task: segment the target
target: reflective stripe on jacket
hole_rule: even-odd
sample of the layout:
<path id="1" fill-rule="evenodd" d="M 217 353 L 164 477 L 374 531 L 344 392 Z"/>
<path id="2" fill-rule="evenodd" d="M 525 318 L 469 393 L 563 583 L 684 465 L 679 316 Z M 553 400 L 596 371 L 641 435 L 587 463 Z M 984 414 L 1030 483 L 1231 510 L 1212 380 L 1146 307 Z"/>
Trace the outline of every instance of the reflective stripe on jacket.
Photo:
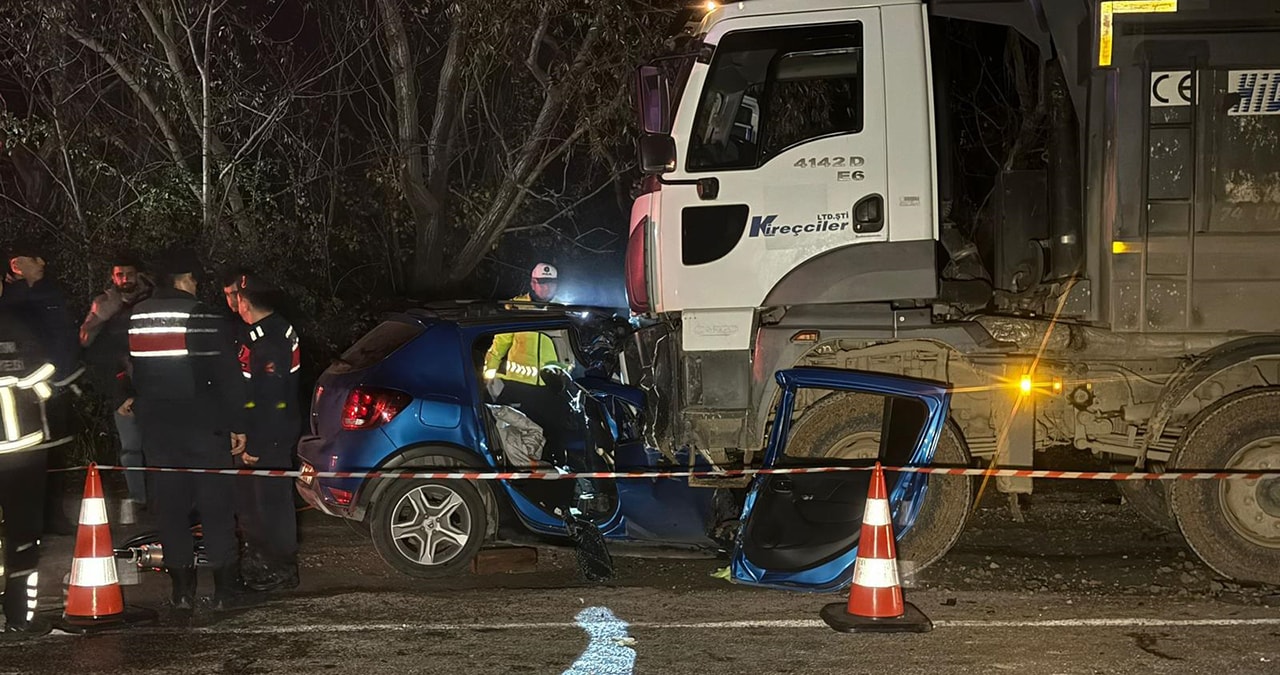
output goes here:
<path id="1" fill-rule="evenodd" d="M 47 440 L 41 405 L 53 395 L 51 384 L 55 371 L 54 365 L 45 359 L 41 343 L 22 318 L 15 313 L 0 308 L 0 455 L 39 448 Z"/>
<path id="2" fill-rule="evenodd" d="M 500 334 L 496 335 L 486 355 L 485 362 L 485 372 L 497 372 L 497 376 L 508 380 L 537 385 L 544 384 L 540 376 L 541 366 L 559 361 L 554 343 L 546 334 L 535 332 L 521 332 Z M 526 294 L 512 299 L 512 301 L 530 301 L 530 295 Z M 505 368 L 498 368 L 505 358 Z"/>
<path id="3" fill-rule="evenodd" d="M 233 350 L 230 326 L 224 317 L 214 313 L 188 293 L 166 288 L 157 290 L 151 298 L 136 305 L 130 319 L 129 344 L 131 382 L 141 404 L 164 401 L 180 403 L 214 428 L 242 432 L 248 392 Z"/>

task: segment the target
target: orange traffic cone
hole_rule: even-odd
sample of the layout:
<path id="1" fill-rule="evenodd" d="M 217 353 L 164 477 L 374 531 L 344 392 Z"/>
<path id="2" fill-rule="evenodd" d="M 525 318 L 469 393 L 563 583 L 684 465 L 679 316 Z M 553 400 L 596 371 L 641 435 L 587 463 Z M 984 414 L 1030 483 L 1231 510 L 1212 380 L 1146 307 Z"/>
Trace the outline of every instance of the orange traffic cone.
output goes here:
<path id="1" fill-rule="evenodd" d="M 857 557 L 848 602 L 827 604 L 819 614 L 830 627 L 841 632 L 930 632 L 933 624 L 919 609 L 904 600 L 898 574 L 894 534 L 891 522 L 891 514 L 881 465 L 878 461 L 873 470 L 865 507 Z"/>
<path id="2" fill-rule="evenodd" d="M 77 632 L 107 628 L 155 617 L 154 611 L 136 609 L 126 612 L 118 578 L 105 501 L 96 464 L 91 464 L 88 470 L 80 514 L 77 537 L 64 610 L 60 628 Z"/>

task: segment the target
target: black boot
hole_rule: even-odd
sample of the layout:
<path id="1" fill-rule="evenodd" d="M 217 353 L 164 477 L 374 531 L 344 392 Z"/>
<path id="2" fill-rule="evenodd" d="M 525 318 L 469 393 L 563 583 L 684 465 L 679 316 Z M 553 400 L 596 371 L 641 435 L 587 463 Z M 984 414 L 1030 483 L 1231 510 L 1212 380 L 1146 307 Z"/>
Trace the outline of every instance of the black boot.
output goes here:
<path id="1" fill-rule="evenodd" d="M 248 588 L 260 592 L 266 592 L 276 590 L 292 590 L 298 587 L 300 582 L 296 560 L 275 562 L 270 568 L 270 573 L 261 578 L 247 583 Z"/>
<path id="2" fill-rule="evenodd" d="M 264 584 L 273 576 L 273 571 L 268 561 L 256 547 L 245 547 L 241 554 L 240 563 L 240 577 L 243 583 L 243 588 L 257 590 L 257 586 Z"/>
<path id="3" fill-rule="evenodd" d="M 189 611 L 194 608 L 197 583 L 197 569 L 193 566 L 182 567 L 167 569 L 172 581 L 171 603 L 175 609 Z"/>
<path id="4" fill-rule="evenodd" d="M 244 592 L 240 579 L 238 567 L 234 564 L 228 564 L 213 570 L 215 587 L 214 594 L 208 600 L 210 608 L 216 611 L 248 606 L 258 603 L 261 598 L 255 593 Z"/>

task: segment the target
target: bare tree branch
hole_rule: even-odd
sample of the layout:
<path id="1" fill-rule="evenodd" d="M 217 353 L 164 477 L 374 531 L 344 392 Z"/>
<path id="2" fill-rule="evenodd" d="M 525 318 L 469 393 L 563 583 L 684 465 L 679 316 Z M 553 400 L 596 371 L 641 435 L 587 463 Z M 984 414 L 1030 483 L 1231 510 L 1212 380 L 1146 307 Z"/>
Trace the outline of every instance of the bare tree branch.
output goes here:
<path id="1" fill-rule="evenodd" d="M 520 207 L 527 193 L 528 186 L 538 179 L 548 163 L 547 159 L 539 159 L 539 154 L 551 135 L 552 130 L 568 102 L 569 88 L 577 83 L 594 51 L 600 35 L 603 8 L 597 10 L 564 78 L 547 90 L 542 106 L 514 168 L 495 196 L 492 204 L 457 257 L 451 276 L 452 280 L 459 281 L 466 276 L 493 247 Z M 555 149 L 561 152 L 569 146 L 563 143 Z"/>
<path id="2" fill-rule="evenodd" d="M 198 197 L 199 193 L 192 180 L 189 168 L 185 164 L 184 154 L 172 125 L 149 91 L 141 85 L 136 76 L 98 41 L 79 32 L 75 27 L 69 24 L 64 28 L 70 37 L 97 54 L 107 63 L 135 94 L 143 105 L 152 116 L 165 139 L 173 162 L 194 194 Z"/>
<path id="3" fill-rule="evenodd" d="M 543 5 L 540 15 L 538 25 L 532 37 L 529 52 L 525 64 L 533 75 L 544 88 L 549 86 L 549 78 L 546 72 L 538 62 L 540 48 L 545 39 L 549 23 L 550 3 Z"/>

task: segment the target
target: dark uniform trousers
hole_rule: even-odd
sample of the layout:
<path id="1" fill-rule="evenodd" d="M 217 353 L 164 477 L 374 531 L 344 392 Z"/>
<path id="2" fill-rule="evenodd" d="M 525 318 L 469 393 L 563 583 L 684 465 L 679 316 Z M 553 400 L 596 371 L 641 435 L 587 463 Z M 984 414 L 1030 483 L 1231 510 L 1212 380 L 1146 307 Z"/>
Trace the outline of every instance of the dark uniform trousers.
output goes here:
<path id="1" fill-rule="evenodd" d="M 250 385 L 249 424 L 246 453 L 259 459 L 251 468 L 293 470 L 293 458 L 300 426 L 298 409 L 298 374 L 300 359 L 298 336 L 287 320 L 273 313 L 248 328 L 239 353 L 242 375 Z M 294 505 L 294 479 L 254 476 L 241 478 L 240 490 L 243 494 L 242 526 L 250 546 L 260 551 L 273 563 L 287 564 L 294 562 L 298 550 L 297 517 Z"/>
<path id="2" fill-rule="evenodd" d="M 158 473 L 151 478 L 155 495 L 160 538 L 167 568 L 194 566 L 194 540 L 191 530 L 191 513 L 194 509 L 199 515 L 204 546 L 210 565 L 215 568 L 235 562 L 237 551 L 233 505 L 234 476 L 206 474 Z M 218 429 L 192 414 L 193 402 L 163 401 L 154 403 L 143 401 L 134 404 L 142 438 L 143 452 L 147 466 L 221 469 L 233 467 L 230 451 L 230 431 Z"/>
<path id="3" fill-rule="evenodd" d="M 132 384 L 136 392 L 133 406 L 139 425 L 145 462 L 150 467 L 232 469 L 231 432 L 243 432 L 247 392 L 237 365 L 229 325 L 190 295 L 172 288 L 160 288 L 147 300 L 137 304 L 131 317 L 129 340 Z M 194 566 L 194 542 L 190 528 L 193 509 L 200 521 L 206 554 L 214 570 L 235 564 L 237 556 L 234 514 L 234 476 L 159 472 L 153 476 L 155 503 L 166 567 L 171 569 Z"/>
<path id="4" fill-rule="evenodd" d="M 271 477 L 254 476 L 241 478 L 240 489 L 244 492 L 246 506 L 244 529 L 249 544 L 263 553 L 271 560 L 283 562 L 292 561 L 298 553 L 297 518 L 294 506 L 294 479 L 286 477 Z M 259 438 L 248 441 L 247 453 L 260 459 L 252 468 L 289 470 L 293 469 L 292 458 L 297 438 Z"/>
<path id="5" fill-rule="evenodd" d="M 2 534 L 4 543 L 4 615 L 9 625 L 22 625 L 34 610 L 39 556 L 38 541 L 43 529 L 44 505 L 48 451 L 28 449 L 0 454 L 0 513 Z"/>

